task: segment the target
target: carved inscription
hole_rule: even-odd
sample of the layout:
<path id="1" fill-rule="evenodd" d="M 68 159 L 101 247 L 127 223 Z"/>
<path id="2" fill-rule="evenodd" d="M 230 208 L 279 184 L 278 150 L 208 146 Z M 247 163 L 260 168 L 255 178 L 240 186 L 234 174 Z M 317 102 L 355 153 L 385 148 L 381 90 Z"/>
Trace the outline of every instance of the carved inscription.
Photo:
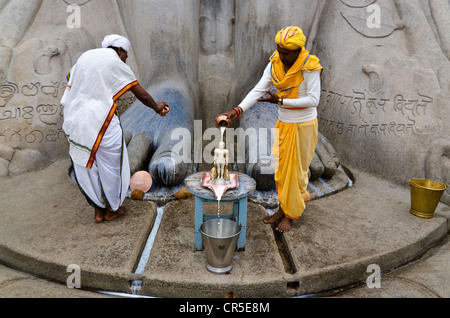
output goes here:
<path id="1" fill-rule="evenodd" d="M 9 83 L 1 84 L 0 85 L 0 107 L 5 107 L 8 102 L 14 95 L 15 94 L 19 92 L 19 89 L 17 85 L 13 83 Z"/>
<path id="2" fill-rule="evenodd" d="M 126 94 L 116 101 L 119 111 L 120 114 L 123 114 L 136 100 L 136 96 L 130 93 L 128 93 Z"/>
<path id="3" fill-rule="evenodd" d="M 14 147 L 20 147 L 32 144 L 39 144 L 45 142 L 56 142 L 66 138 L 62 129 L 63 115 L 63 107 L 59 103 L 67 83 L 60 81 L 50 81 L 45 83 L 37 82 L 25 83 L 20 85 L 16 83 L 11 82 L 0 84 L 0 144 L 5 144 Z"/>
<path id="4" fill-rule="evenodd" d="M 17 119 L 21 119 L 25 120 L 26 123 L 30 125 L 32 124 L 33 114 L 34 108 L 31 106 L 26 106 L 22 107 L 16 107 L 12 109 L 5 110 L 2 112 L 0 112 L 0 121 Z"/>
<path id="5" fill-rule="evenodd" d="M 59 104 L 66 87 L 67 83 L 62 81 L 53 81 L 43 82 L 37 81 L 33 82 L 20 84 L 8 82 L 0 85 L 0 143 L 12 147 L 25 147 L 31 144 L 51 143 L 61 141 L 67 139 L 62 129 L 63 117 L 63 106 Z M 126 94 L 116 102 L 122 114 L 136 99 L 133 94 Z"/>
<path id="6" fill-rule="evenodd" d="M 372 124 L 353 124 L 341 122 L 333 120 L 326 119 L 319 116 L 319 124 L 323 133 L 326 134 L 328 133 L 341 135 L 345 133 L 354 136 L 359 135 L 363 135 L 367 136 L 372 135 L 388 135 L 409 134 L 414 132 L 415 126 L 415 121 L 409 118 L 409 122 L 399 123 L 395 122 Z"/>
<path id="7" fill-rule="evenodd" d="M 61 124 L 61 119 L 63 115 L 62 109 L 62 105 L 48 104 L 42 104 L 37 106 L 24 106 L 11 108 L 7 110 L 0 111 L 0 122 L 2 121 L 22 119 L 29 125 L 33 124 L 35 118 L 38 118 L 40 123 L 47 125 L 54 125 Z"/>
<path id="8" fill-rule="evenodd" d="M 432 98 L 419 93 L 420 99 L 405 99 L 401 94 L 397 95 L 394 99 L 394 110 L 399 112 L 403 115 L 411 115 L 415 116 L 426 115 L 426 111 L 427 105 L 433 102 Z"/>
<path id="9" fill-rule="evenodd" d="M 321 130 L 324 134 L 332 134 L 339 135 L 348 134 L 354 136 L 395 136 L 416 133 L 416 123 L 420 118 L 428 115 L 427 110 L 433 103 L 433 98 L 420 93 L 413 97 L 409 96 L 407 97 L 402 94 L 397 94 L 392 98 L 382 98 L 367 96 L 364 92 L 353 90 L 353 94 L 342 94 L 329 90 L 322 90 L 321 99 L 321 103 L 319 109 L 319 122 Z"/>

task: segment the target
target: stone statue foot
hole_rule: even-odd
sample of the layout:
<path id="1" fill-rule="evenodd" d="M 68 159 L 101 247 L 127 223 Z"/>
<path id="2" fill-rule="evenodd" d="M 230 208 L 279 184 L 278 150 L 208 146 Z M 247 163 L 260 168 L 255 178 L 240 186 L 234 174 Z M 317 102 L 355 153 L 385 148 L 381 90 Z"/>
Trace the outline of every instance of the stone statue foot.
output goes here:
<path id="1" fill-rule="evenodd" d="M 140 132 L 132 136 L 130 132 L 126 132 L 126 141 L 129 157 L 130 171 L 132 175 L 138 171 L 147 170 L 148 165 L 150 161 L 153 144 L 153 137 L 149 136 L 144 132 Z"/>
<path id="2" fill-rule="evenodd" d="M 310 181 L 314 181 L 320 178 L 331 179 L 335 174 L 337 169 L 340 165 L 340 160 L 334 148 L 328 140 L 324 136 L 319 133 L 319 139 L 314 156 L 309 168 L 309 177 Z M 257 191 L 269 191 L 276 188 L 274 179 L 275 167 L 275 159 L 273 156 L 261 155 L 258 159 L 256 163 L 247 164 L 246 173 L 254 179 L 257 183 Z"/>
<path id="3" fill-rule="evenodd" d="M 127 131 L 127 135 L 130 140 L 127 145 L 129 157 L 131 175 L 142 170 L 150 172 L 156 183 L 165 187 L 173 187 L 182 183 L 187 174 L 188 169 L 187 165 L 179 155 L 171 150 L 176 146 L 176 143 L 166 140 L 158 147 L 152 157 L 153 141 L 153 137 L 147 132 L 140 132 L 136 134 L 131 138 L 131 132 Z"/>
<path id="4" fill-rule="evenodd" d="M 246 170 L 248 175 L 254 179 L 257 183 L 257 191 L 269 191 L 276 188 L 275 187 L 274 175 L 275 171 L 275 158 L 267 156 L 261 156 L 255 164 L 248 164 Z"/>
<path id="5" fill-rule="evenodd" d="M 335 149 L 325 136 L 319 133 L 318 137 L 318 141 L 315 152 L 320 160 L 324 170 L 320 177 L 327 179 L 331 179 L 335 174 L 337 169 L 340 165 L 340 160 Z"/>
<path id="6" fill-rule="evenodd" d="M 130 144 L 129 151 L 130 163 L 138 163 L 140 169 L 149 171 L 157 185 L 169 188 L 180 185 L 187 175 L 191 161 L 191 148 L 193 132 L 193 119 L 192 115 L 194 102 L 189 95 L 186 88 L 178 90 L 177 86 L 183 88 L 184 83 L 173 82 L 161 83 L 158 87 L 148 88 L 149 92 L 156 101 L 164 101 L 172 108 L 167 117 L 161 117 L 152 110 L 137 101 L 125 111 L 121 118 L 122 126 L 134 136 Z M 139 134 L 141 142 L 136 142 L 136 146 L 132 146 L 133 141 Z M 149 156 L 152 156 L 149 163 L 142 169 L 142 164 L 147 161 Z M 142 148 L 143 144 L 148 145 Z"/>
<path id="7" fill-rule="evenodd" d="M 170 144 L 166 144 L 158 148 L 150 163 L 149 167 L 149 171 L 154 179 L 158 184 L 168 188 L 177 186 L 182 183 L 187 175 L 188 169 L 187 165 L 178 154 L 170 150 Z"/>

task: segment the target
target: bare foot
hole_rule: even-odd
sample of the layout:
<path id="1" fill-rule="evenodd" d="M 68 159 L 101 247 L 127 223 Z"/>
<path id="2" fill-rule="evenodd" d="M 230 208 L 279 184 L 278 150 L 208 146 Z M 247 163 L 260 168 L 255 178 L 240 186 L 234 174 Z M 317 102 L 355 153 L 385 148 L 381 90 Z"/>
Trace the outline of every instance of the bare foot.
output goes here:
<path id="1" fill-rule="evenodd" d="M 106 209 L 103 209 L 95 208 L 95 219 L 94 217 L 95 223 L 99 223 L 103 222 L 105 217 Z"/>
<path id="2" fill-rule="evenodd" d="M 121 206 L 118 210 L 117 212 L 113 212 L 109 210 L 106 212 L 105 216 L 105 220 L 110 221 L 111 221 L 125 214 L 126 212 L 126 208 L 123 206 Z"/>
<path id="3" fill-rule="evenodd" d="M 307 191 L 306 191 L 303 196 L 304 200 L 304 202 L 309 202 L 311 199 L 310 193 Z"/>
<path id="4" fill-rule="evenodd" d="M 283 218 L 284 217 L 284 213 L 280 206 L 279 210 L 274 214 L 275 215 L 269 216 L 263 219 L 263 222 L 266 224 L 271 224 Z"/>
<path id="5" fill-rule="evenodd" d="M 292 220 L 285 217 L 284 217 L 277 227 L 276 226 L 276 230 L 282 233 L 290 231 L 292 222 Z"/>

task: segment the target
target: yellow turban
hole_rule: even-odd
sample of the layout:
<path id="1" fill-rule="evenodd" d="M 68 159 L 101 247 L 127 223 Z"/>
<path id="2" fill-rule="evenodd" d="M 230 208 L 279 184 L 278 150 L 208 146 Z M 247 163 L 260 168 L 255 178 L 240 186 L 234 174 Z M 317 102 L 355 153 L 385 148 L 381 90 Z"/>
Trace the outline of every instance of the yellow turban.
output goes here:
<path id="1" fill-rule="evenodd" d="M 294 26 L 284 28 L 278 32 L 275 38 L 275 42 L 281 47 L 290 50 L 297 50 L 300 48 L 304 48 L 306 42 L 306 38 L 302 30 L 298 27 Z"/>

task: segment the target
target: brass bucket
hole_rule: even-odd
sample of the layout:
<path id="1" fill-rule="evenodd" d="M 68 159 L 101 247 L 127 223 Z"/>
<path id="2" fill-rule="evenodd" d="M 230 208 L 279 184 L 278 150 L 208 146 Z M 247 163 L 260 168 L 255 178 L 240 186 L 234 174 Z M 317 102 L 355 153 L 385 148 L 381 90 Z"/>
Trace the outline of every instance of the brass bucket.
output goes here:
<path id="1" fill-rule="evenodd" d="M 435 210 L 440 201 L 442 195 L 448 186 L 431 180 L 423 179 L 413 179 L 409 180 L 411 188 L 411 212 L 412 214 L 422 218 L 433 218 Z"/>

